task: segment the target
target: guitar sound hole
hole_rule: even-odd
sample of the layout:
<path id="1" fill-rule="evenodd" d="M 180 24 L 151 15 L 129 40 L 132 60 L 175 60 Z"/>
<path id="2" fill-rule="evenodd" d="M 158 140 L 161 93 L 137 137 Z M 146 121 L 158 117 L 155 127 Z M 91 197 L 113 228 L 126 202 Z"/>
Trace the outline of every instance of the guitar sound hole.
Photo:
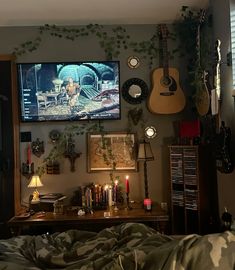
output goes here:
<path id="1" fill-rule="evenodd" d="M 170 77 L 166 76 L 165 75 L 162 79 L 161 83 L 166 87 L 169 87 L 171 85 L 172 81 Z"/>
<path id="2" fill-rule="evenodd" d="M 177 85 L 175 79 L 170 76 L 164 76 L 163 78 L 162 76 L 161 82 L 162 86 L 168 88 L 169 91 L 176 91 L 177 89 Z"/>

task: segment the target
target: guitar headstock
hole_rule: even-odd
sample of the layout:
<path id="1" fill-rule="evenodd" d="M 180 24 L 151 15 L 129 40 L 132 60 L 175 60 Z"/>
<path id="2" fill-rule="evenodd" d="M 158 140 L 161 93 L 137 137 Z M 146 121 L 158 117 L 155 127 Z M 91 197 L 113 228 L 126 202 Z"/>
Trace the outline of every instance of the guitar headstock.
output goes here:
<path id="1" fill-rule="evenodd" d="M 206 11 L 204 9 L 200 9 L 200 11 L 198 13 L 198 18 L 197 33 L 196 39 L 197 53 L 199 61 L 200 65 L 201 63 L 200 57 L 201 59 L 200 52 L 200 36 L 201 26 L 205 19 Z"/>
<path id="2" fill-rule="evenodd" d="M 198 22 L 199 20 L 199 25 L 201 25 L 205 20 L 206 13 L 205 9 L 201 9 L 199 13 Z"/>
<path id="3" fill-rule="evenodd" d="M 219 101 L 221 98 L 221 94 L 220 77 L 220 69 L 221 57 L 220 48 L 221 42 L 218 38 L 215 43 L 215 56 L 214 79 L 214 87 L 215 87 L 218 99 Z"/>
<path id="4" fill-rule="evenodd" d="M 168 29 L 167 28 L 166 24 L 159 24 L 158 27 L 158 33 L 160 38 L 165 39 L 168 37 L 169 33 Z"/>

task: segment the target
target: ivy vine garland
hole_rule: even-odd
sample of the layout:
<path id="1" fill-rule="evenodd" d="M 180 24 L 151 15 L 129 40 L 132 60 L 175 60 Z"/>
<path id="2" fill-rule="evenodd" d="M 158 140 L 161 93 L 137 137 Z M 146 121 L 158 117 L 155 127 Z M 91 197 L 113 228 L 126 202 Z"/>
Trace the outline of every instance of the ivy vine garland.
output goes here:
<path id="1" fill-rule="evenodd" d="M 159 58 L 159 38 L 158 29 L 157 25 L 154 34 L 147 40 L 137 42 L 132 39 L 123 26 L 116 26 L 107 30 L 103 25 L 95 24 L 90 24 L 76 28 L 52 25 L 47 24 L 38 28 L 38 35 L 33 40 L 27 41 L 14 48 L 13 54 L 20 56 L 33 51 L 37 50 L 42 42 L 42 36 L 46 33 L 56 38 L 62 38 L 73 41 L 86 36 L 93 35 L 97 38 L 100 46 L 104 51 L 107 60 L 111 60 L 114 58 L 118 58 L 122 50 L 130 49 L 149 61 L 149 67 L 153 67 L 153 62 Z M 201 81 L 201 69 L 212 65 L 209 60 L 211 51 L 211 42 L 210 37 L 211 33 L 211 29 L 202 35 L 201 58 L 204 62 L 199 65 L 198 58 L 198 49 L 196 45 L 196 31 L 198 24 L 198 15 L 201 11 L 193 11 L 187 6 L 183 6 L 181 9 L 181 20 L 175 22 L 173 32 L 169 33 L 168 37 L 172 40 L 177 40 L 179 45 L 177 49 L 174 49 L 167 55 L 170 60 L 176 52 L 179 52 L 181 57 L 185 57 L 187 62 L 188 74 L 188 82 L 194 93 Z M 205 20 L 204 25 L 208 28 L 211 22 L 209 16 Z"/>
<path id="2" fill-rule="evenodd" d="M 57 38 L 63 38 L 72 41 L 78 40 L 80 38 L 94 35 L 98 40 L 100 46 L 104 51 L 107 60 L 111 60 L 114 58 L 118 58 L 122 50 L 130 49 L 144 58 L 149 60 L 149 67 L 153 66 L 153 62 L 159 58 L 159 35 L 157 26 L 152 36 L 147 40 L 137 42 L 130 38 L 130 36 L 127 31 L 123 26 L 115 26 L 108 30 L 103 25 L 95 24 L 90 24 L 74 28 L 70 27 L 60 26 L 46 24 L 38 28 L 38 34 L 33 40 L 29 40 L 20 44 L 20 45 L 14 48 L 13 52 L 16 56 L 20 56 L 38 49 L 43 40 L 43 35 L 48 32 L 50 36 Z M 169 39 L 174 40 L 179 39 L 179 50 L 175 49 L 171 52 L 169 52 L 169 58 L 173 58 L 173 54 L 185 47 L 186 52 L 192 53 L 192 49 L 196 46 L 191 47 L 192 43 L 195 38 L 195 33 L 194 29 L 196 24 L 198 23 L 197 12 L 191 11 L 188 6 L 183 6 L 181 10 L 182 19 L 176 22 L 175 25 L 174 33 L 169 33 Z M 190 45 L 190 50 L 187 49 Z"/>
<path id="3" fill-rule="evenodd" d="M 158 35 L 156 31 L 150 39 L 146 41 L 136 42 L 130 41 L 130 36 L 127 31 L 123 26 L 116 26 L 107 31 L 103 25 L 95 24 L 89 24 L 85 26 L 75 28 L 65 27 L 61 27 L 59 26 L 47 24 L 38 28 L 38 36 L 33 40 L 27 41 L 14 48 L 13 55 L 20 56 L 33 51 L 37 50 L 41 43 L 43 34 L 48 33 L 53 37 L 59 38 L 63 38 L 72 41 L 74 41 L 82 37 L 93 35 L 98 39 L 99 44 L 104 50 L 107 60 L 112 60 L 113 58 L 117 58 L 120 54 L 122 49 L 125 50 L 129 48 L 135 52 L 141 54 L 145 58 L 149 58 L 150 64 L 151 66 L 153 63 L 153 58 L 157 59 L 158 51 Z"/>

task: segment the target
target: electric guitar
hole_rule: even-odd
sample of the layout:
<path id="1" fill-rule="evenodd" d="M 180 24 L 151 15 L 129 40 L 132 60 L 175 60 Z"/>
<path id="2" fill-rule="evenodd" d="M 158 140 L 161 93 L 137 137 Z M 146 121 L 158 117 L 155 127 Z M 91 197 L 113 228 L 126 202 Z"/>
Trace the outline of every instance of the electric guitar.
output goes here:
<path id="1" fill-rule="evenodd" d="M 200 14 L 198 27 L 197 28 L 197 47 L 199 67 L 199 73 L 201 77 L 201 79 L 197 84 L 196 89 L 195 100 L 195 104 L 197 111 L 200 116 L 204 116 L 209 112 L 210 106 L 210 95 L 207 86 L 207 75 L 208 73 L 204 70 L 202 70 L 201 63 L 201 53 L 200 55 L 201 47 L 200 40 L 201 24 L 203 23 L 205 16 L 205 10 L 202 10 Z"/>
<path id="2" fill-rule="evenodd" d="M 185 96 L 179 84 L 179 73 L 177 69 L 168 66 L 168 54 L 167 44 L 168 32 L 167 28 L 165 24 L 158 25 L 159 39 L 159 43 L 160 47 L 159 51 L 160 67 L 154 70 L 152 76 L 153 87 L 149 97 L 147 105 L 150 112 L 158 114 L 170 114 L 177 113 L 183 110 L 185 106 L 186 102 Z"/>
<path id="3" fill-rule="evenodd" d="M 218 170 L 222 173 L 231 173 L 233 170 L 233 164 L 231 158 L 230 146 L 231 136 L 231 129 L 228 127 L 226 127 L 224 121 L 222 121 L 221 124 L 220 128 L 220 132 L 221 133 L 217 134 L 216 147 L 216 166 Z"/>
<path id="4" fill-rule="evenodd" d="M 221 96 L 220 73 L 221 56 L 220 51 L 221 40 L 216 40 L 215 45 L 215 54 L 216 62 L 214 74 L 214 88 L 211 94 L 211 101 L 212 115 L 215 121 L 215 130 L 216 138 L 215 142 L 216 154 L 216 166 L 218 170 L 222 173 L 231 173 L 233 170 L 233 165 L 231 157 L 230 147 L 231 137 L 231 129 L 225 126 L 225 122 L 221 121 L 220 110 Z"/>
<path id="5" fill-rule="evenodd" d="M 221 57 L 220 50 L 221 42 L 218 38 L 215 43 L 215 56 L 216 62 L 214 74 L 214 87 L 211 91 L 211 112 L 212 116 L 216 116 L 217 122 L 217 132 L 219 131 L 220 113 L 221 94 L 220 77 L 220 71 Z"/>

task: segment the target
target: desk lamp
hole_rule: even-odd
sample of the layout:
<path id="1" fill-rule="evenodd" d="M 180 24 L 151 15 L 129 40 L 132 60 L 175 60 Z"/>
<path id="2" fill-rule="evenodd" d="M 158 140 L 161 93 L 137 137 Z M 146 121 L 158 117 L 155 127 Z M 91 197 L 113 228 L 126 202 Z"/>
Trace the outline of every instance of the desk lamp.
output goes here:
<path id="1" fill-rule="evenodd" d="M 31 201 L 32 204 L 35 204 L 40 202 L 39 193 L 37 189 L 37 187 L 42 187 L 43 185 L 41 181 L 39 176 L 37 175 L 33 175 L 29 184 L 28 183 L 28 187 L 32 187 L 36 189 L 34 190 L 33 194 L 33 197 Z"/>
<path id="2" fill-rule="evenodd" d="M 138 154 L 137 160 L 140 161 L 144 161 L 144 175 L 145 193 L 145 197 L 144 204 L 148 204 L 151 210 L 151 201 L 149 198 L 148 185 L 147 168 L 147 162 L 150 161 L 154 160 L 154 158 L 151 147 L 150 143 L 143 140 L 143 141 L 139 143 Z"/>

